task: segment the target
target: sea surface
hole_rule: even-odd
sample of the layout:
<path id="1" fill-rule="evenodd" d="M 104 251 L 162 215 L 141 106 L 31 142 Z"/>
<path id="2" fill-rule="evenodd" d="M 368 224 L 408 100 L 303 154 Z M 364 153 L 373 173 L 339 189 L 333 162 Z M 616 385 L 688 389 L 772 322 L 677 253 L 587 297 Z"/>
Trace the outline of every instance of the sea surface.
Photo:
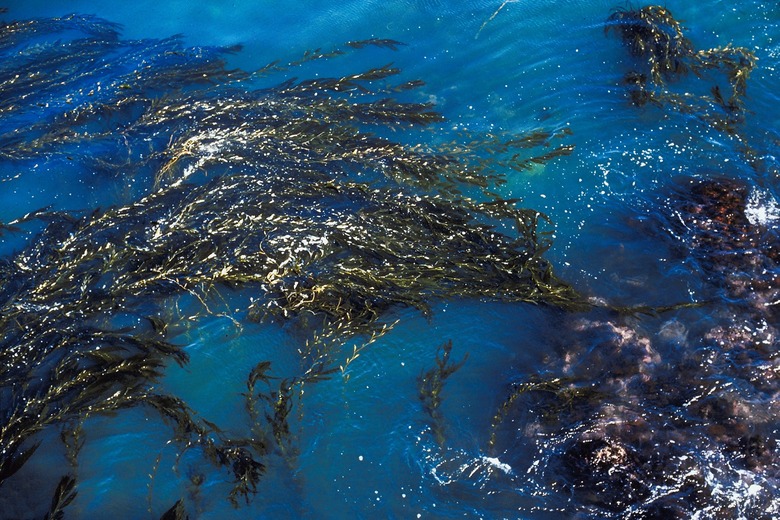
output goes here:
<path id="1" fill-rule="evenodd" d="M 164 355 L 157 374 L 142 381 L 144 392 L 177 396 L 208 431 L 207 439 L 260 436 L 247 411 L 247 376 L 263 361 L 270 362 L 269 379 L 256 384 L 270 396 L 259 416 L 270 448 L 258 455 L 263 473 L 247 494 L 230 501 L 238 462 L 213 463 L 191 432 L 176 438 L 176 420 L 141 402 L 102 411 L 97 405 L 61 417 L 70 394 L 63 392 L 36 413 L 50 418 L 14 449 L 38 448 L 0 483 L 0 518 L 40 518 L 50 512 L 64 475 L 74 478 L 63 518 L 174 518 L 173 506 L 191 519 L 266 518 L 529 518 L 780 518 L 780 102 L 780 3 L 751 0 L 665 1 L 691 46 L 687 73 L 665 72 L 656 83 L 646 56 L 632 55 L 610 15 L 646 6 L 606 1 L 409 0 L 317 2 L 139 0 L 131 2 L 7 0 L 0 18 L 0 206 L 3 313 L 26 312 L 24 325 L 4 317 L 1 347 L 8 353 L 34 342 L 48 322 L 39 303 L 23 299 L 25 280 L 56 279 L 57 255 L 68 259 L 67 244 L 81 241 L 90 221 L 134 211 L 153 199 L 163 209 L 153 218 L 138 210 L 138 230 L 157 229 L 167 200 L 155 191 L 208 185 L 224 175 L 288 175 L 292 167 L 277 156 L 253 164 L 235 136 L 228 110 L 212 128 L 205 108 L 177 118 L 127 130 L 144 116 L 140 104 L 100 111 L 117 96 L 135 96 L 132 78 L 164 70 L 176 80 L 145 83 L 162 106 L 168 93 L 204 93 L 214 104 L 252 92 L 284 100 L 280 88 L 313 79 L 346 77 L 391 64 L 398 74 L 377 81 L 395 85 L 421 79 L 415 88 L 390 90 L 387 97 L 424 105 L 444 116 L 421 128 L 375 124 L 372 135 L 411 147 L 470 150 L 501 179 L 487 194 L 542 213 L 538 226 L 550 248 L 540 253 L 553 276 L 579 295 L 578 305 L 514 296 L 508 286 L 473 272 L 471 287 L 424 290 L 425 306 L 393 302 L 312 354 L 325 320 L 280 313 L 259 318 L 250 311 L 266 285 L 245 289 L 226 283 L 186 290 L 171 279 L 159 291 L 181 289 L 180 295 L 135 303 L 134 312 L 101 310 L 100 319 L 118 331 L 150 329 L 186 354 L 186 363 Z M 18 420 L 19 396 L 42 400 L 49 382 L 25 395 L 21 381 L 58 355 L 54 349 L 43 362 L 23 351 L 18 372 L 5 371 L 0 389 L 0 429 Z M 348 197 L 321 201 L 306 197 L 278 209 L 326 225 L 361 206 Z M 545 137 L 517 153 L 539 158 L 514 169 L 484 142 L 542 131 Z M 208 138 L 176 157 L 165 155 L 184 127 L 203 125 Z M 290 255 L 315 255 L 324 234 L 294 228 Z M 269 425 L 283 388 L 289 388 L 288 431 L 274 442 Z M 200 80 L 194 65 L 219 61 L 231 72 Z M 83 66 L 57 50 L 86 38 Z M 236 127 L 275 111 L 271 100 L 265 111 L 236 115 Z M 51 276 L 19 269 L 51 257 Z M 70 328 L 55 339 L 81 352 L 89 339 L 64 340 Z M 428 244 L 420 237 L 388 232 L 388 240 Z M 84 244 L 113 241 L 109 225 Z M 400 196 L 428 193 L 429 186 L 411 185 Z M 632 70 L 644 74 L 644 90 L 627 79 Z M 330 370 L 327 377 L 306 379 L 314 366 Z M 465 195 L 476 200 L 489 196 L 470 184 Z M 497 234 L 513 235 L 512 225 L 493 222 Z M 152 309 L 167 322 L 137 319 Z M 301 110 L 287 110 L 278 117 L 300 117 Z M 87 123 L 67 114 L 92 113 Z M 135 248 L 135 233 L 119 241 Z M 236 77 L 277 64 L 238 82 Z M 295 103 L 315 103 L 315 93 Z M 310 58 L 338 49 L 344 54 Z"/>

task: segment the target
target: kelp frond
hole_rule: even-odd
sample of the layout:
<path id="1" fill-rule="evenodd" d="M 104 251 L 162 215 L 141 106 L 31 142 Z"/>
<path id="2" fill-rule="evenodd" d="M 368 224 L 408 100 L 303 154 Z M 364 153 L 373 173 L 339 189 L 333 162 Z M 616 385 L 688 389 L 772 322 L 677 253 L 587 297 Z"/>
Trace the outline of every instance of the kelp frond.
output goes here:
<path id="1" fill-rule="evenodd" d="M 499 429 L 507 416 L 514 411 L 520 398 L 536 398 L 533 404 L 533 412 L 538 414 L 543 421 L 556 422 L 563 412 L 571 412 L 573 408 L 582 404 L 598 402 L 601 395 L 593 384 L 569 378 L 556 377 L 546 378 L 539 376 L 534 376 L 530 380 L 514 384 L 510 392 L 498 409 L 492 421 L 488 445 L 491 449 L 495 447 Z"/>
<path id="2" fill-rule="evenodd" d="M 659 84 L 663 83 L 664 78 L 686 73 L 689 69 L 687 61 L 693 53 L 692 43 L 684 36 L 682 26 L 665 7 L 650 5 L 638 9 L 624 8 L 616 8 L 607 20 L 605 32 L 616 31 L 633 56 L 648 61 L 653 81 Z"/>
<path id="3" fill-rule="evenodd" d="M 743 47 L 726 46 L 707 50 L 696 50 L 691 42 L 685 37 L 683 27 L 665 7 L 652 5 L 639 8 L 616 8 L 606 21 L 605 33 L 614 31 L 638 61 L 639 69 L 626 73 L 623 82 L 634 105 L 670 106 L 683 113 L 694 114 L 715 129 L 735 137 L 742 143 L 743 151 L 751 164 L 755 162 L 754 153 L 740 132 L 740 127 L 744 119 L 744 101 L 747 91 L 747 80 L 756 65 L 757 58 L 753 52 Z M 699 81 L 709 80 L 713 83 L 709 90 L 711 95 L 678 94 L 669 89 L 667 82 L 676 80 L 691 71 Z M 724 76 L 730 88 L 728 95 L 723 92 L 712 73 L 717 72 Z"/>

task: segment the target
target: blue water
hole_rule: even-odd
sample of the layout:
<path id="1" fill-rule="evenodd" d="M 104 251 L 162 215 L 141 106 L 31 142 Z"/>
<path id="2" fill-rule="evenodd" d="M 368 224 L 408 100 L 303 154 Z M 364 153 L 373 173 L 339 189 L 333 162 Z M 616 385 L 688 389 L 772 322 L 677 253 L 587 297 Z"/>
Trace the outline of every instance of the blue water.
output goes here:
<path id="1" fill-rule="evenodd" d="M 750 49 L 759 59 L 748 80 L 742 134 L 760 160 L 748 162 L 740 142 L 683 110 L 631 106 L 620 79 L 636 64 L 615 35 L 604 35 L 604 22 L 617 5 L 609 1 L 457 1 L 241 2 L 160 0 L 124 3 L 27 1 L 6 3 L 5 21 L 89 14 L 120 24 L 126 55 L 92 77 L 85 71 L 79 88 L 42 93 L 19 120 L 3 119 L 0 134 L 60 113 L 70 105 L 100 98 L 99 84 L 152 62 L 154 40 L 181 34 L 182 47 L 206 54 L 240 43 L 242 50 L 227 56 L 230 67 L 253 71 L 275 60 L 293 61 L 310 49 L 328 50 L 362 38 L 387 38 L 406 43 L 396 51 L 374 47 L 262 80 L 256 86 L 271 86 L 288 77 L 338 77 L 391 62 L 402 70 L 400 81 L 423 79 L 426 85 L 409 94 L 414 101 L 431 102 L 447 119 L 438 130 L 394 138 L 436 143 L 464 139 L 459 130 L 479 134 L 570 129 L 574 152 L 523 172 L 508 170 L 500 194 L 549 215 L 555 242 L 546 254 L 558 275 L 588 296 L 615 306 L 658 306 L 707 301 L 706 306 L 628 317 L 603 309 L 581 314 L 529 304 L 465 300 L 435 301 L 430 317 L 412 309 L 393 309 L 383 321 L 397 324 L 330 379 L 306 386 L 292 411 L 293 453 L 272 455 L 256 496 L 236 509 L 227 501 L 231 477 L 192 451 L 170 442 L 170 426 L 143 407 L 85 419 L 85 443 L 78 457 L 76 498 L 65 510 L 65 518 L 158 518 L 180 498 L 191 518 L 645 518 L 642 507 L 669 501 L 682 518 L 780 518 L 777 348 L 776 265 L 769 262 L 766 294 L 735 296 L 723 271 L 708 271 L 691 238 L 676 228 L 674 194 L 684 190 L 686 179 L 734 178 L 747 186 L 751 224 L 760 231 L 759 253 L 777 246 L 780 217 L 780 93 L 780 6 L 756 0 L 666 3 L 698 50 L 730 45 Z M 293 377 L 305 371 L 302 336 L 277 323 L 249 323 L 229 316 L 203 317 L 171 332 L 170 341 L 183 345 L 191 360 L 183 368 L 171 362 L 158 386 L 180 397 L 202 417 L 239 436 L 248 433 L 243 396 L 247 374 L 261 360 L 271 360 L 276 377 Z M 9 222 L 41 207 L 75 211 L 129 204 L 148 193 L 150 172 L 139 166 L 127 179 L 101 172 L 98 158 L 114 164 L 135 162 L 144 150 L 127 150 L 111 139 L 78 144 L 64 154 L 46 153 L 18 160 L 0 157 L 0 222 Z M 653 491 L 623 507 L 611 498 L 630 477 L 605 478 L 610 491 L 587 479 L 580 485 L 556 457 L 576 438 L 617 425 L 637 429 L 641 447 L 676 444 L 680 449 L 657 449 L 667 482 L 642 473 L 635 478 Z M 37 434 L 43 444 L 22 469 L 0 487 L 0 518 L 42 518 L 66 463 L 56 427 Z M 609 395 L 604 406 L 564 411 L 565 420 L 553 427 L 537 417 L 544 396 L 520 397 L 499 426 L 496 445 L 489 444 L 495 415 L 517 385 L 539 376 L 572 378 Z M 468 359 L 445 383 L 439 425 L 426 413 L 418 395 L 418 377 L 435 365 L 437 347 L 452 339 L 454 360 Z M 732 406 L 710 424 L 691 410 L 710 395 L 721 395 Z M 758 463 L 746 464 L 733 443 L 760 436 L 765 447 Z M 4 235 L 0 251 L 6 258 L 37 238 L 33 229 L 22 236 Z M 740 342 L 715 330 L 742 328 L 750 339 Z M 695 76 L 672 86 L 679 92 L 699 90 Z M 340 348 L 342 364 L 360 340 L 350 340 Z M 193 302 L 182 299 L 175 310 L 185 316 Z"/>

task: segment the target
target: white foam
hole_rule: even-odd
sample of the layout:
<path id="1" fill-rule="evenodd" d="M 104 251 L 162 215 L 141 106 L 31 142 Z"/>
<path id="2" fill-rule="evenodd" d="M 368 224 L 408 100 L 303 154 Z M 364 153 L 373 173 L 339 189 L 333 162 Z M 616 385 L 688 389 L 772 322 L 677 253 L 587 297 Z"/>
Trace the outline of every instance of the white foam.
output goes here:
<path id="1" fill-rule="evenodd" d="M 766 226 L 780 220 L 780 206 L 777 202 L 770 194 L 756 190 L 754 190 L 750 195 L 748 199 L 745 214 L 751 224 L 761 226 Z"/>
<path id="2" fill-rule="evenodd" d="M 502 471 L 506 474 L 511 474 L 512 470 L 511 466 L 505 463 L 502 463 L 498 458 L 492 457 L 483 456 L 482 461 L 491 466 Z"/>

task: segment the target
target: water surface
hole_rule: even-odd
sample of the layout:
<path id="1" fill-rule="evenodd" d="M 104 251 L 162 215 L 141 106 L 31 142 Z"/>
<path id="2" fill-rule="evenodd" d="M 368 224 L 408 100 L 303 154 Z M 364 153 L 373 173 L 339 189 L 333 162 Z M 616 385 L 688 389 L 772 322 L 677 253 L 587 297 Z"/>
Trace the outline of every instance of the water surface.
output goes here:
<path id="1" fill-rule="evenodd" d="M 290 446 L 270 452 L 256 493 L 235 507 L 228 501 L 233 475 L 171 439 L 171 425 L 143 406 L 83 417 L 84 443 L 72 468 L 66 459 L 57 423 L 34 435 L 42 444 L 21 470 L 0 486 L 0 508 L 8 518 L 43 517 L 61 475 L 75 475 L 77 496 L 65 510 L 65 518 L 158 518 L 180 499 L 191 518 L 456 518 L 772 518 L 780 509 L 777 487 L 777 326 L 778 72 L 780 7 L 762 1 L 666 3 L 696 49 L 741 46 L 756 55 L 736 133 L 724 132 L 695 112 L 664 105 L 633 106 L 622 79 L 643 64 L 604 25 L 616 5 L 609 2 L 440 2 L 436 1 L 247 3 L 156 1 L 113 6 L 84 0 L 63 6 L 43 1 L 9 2 L 3 21 L 54 18 L 76 13 L 119 23 L 116 48 L 98 72 L 46 70 L 46 74 L 63 74 L 62 87 L 30 94 L 28 106 L 2 115 L 3 149 L 38 136 L 22 130 L 40 120 L 55 120 L 72 107 L 106 101 L 100 87 L 136 70 L 223 56 L 228 68 L 253 71 L 273 61 L 294 62 L 308 50 L 345 48 L 345 42 L 381 38 L 404 43 L 396 49 L 374 45 L 235 86 L 239 89 L 271 88 L 290 78 L 340 77 L 391 63 L 401 71 L 395 83 L 421 78 L 426 84 L 398 95 L 407 102 L 429 103 L 445 117 L 429 131 L 375 130 L 405 144 L 468 143 L 474 136 L 523 134 L 540 128 L 561 135 L 537 152 L 573 144 L 573 152 L 520 171 L 504 168 L 506 182 L 494 191 L 549 216 L 552 247 L 545 254 L 555 273 L 597 306 L 587 312 L 506 300 L 500 285 L 477 298 L 432 298 L 429 314 L 408 306 L 392 306 L 379 321 L 394 326 L 328 379 L 303 386 L 290 414 Z M 222 288 L 211 302 L 220 312 L 204 313 L 193 295 L 164 302 L 178 319 L 165 336 L 190 356 L 183 367 L 169 360 L 155 388 L 182 398 L 199 416 L 237 437 L 252 435 L 244 398 L 247 374 L 261 361 L 270 360 L 277 381 L 302 375 L 311 365 L 302 352 L 315 329 L 270 319 L 257 323 L 247 318 L 247 295 Z M 0 222 L 10 222 L 43 207 L 84 218 L 97 208 L 129 207 L 157 189 L 153 178 L 163 165 L 144 161 L 168 143 L 164 127 L 150 129 L 146 148 L 120 143 L 122 115 L 98 120 L 107 137 L 41 150 L 31 146 L 24 157 L 3 154 L 0 164 Z M 84 37 L 84 28 L 71 27 L 3 48 L 5 80 L 27 65 L 24 74 L 35 74 L 37 46 Z M 466 361 L 443 382 L 440 406 L 431 414 L 420 394 L 420 382 L 450 339 L 452 362 Z M 708 96 L 714 81 L 727 89 L 725 76 L 716 69 L 701 78 L 691 74 L 660 89 L 689 96 Z M 32 221 L 21 233 L 2 234 L 3 262 L 44 239 L 45 222 Z M 193 155 L 196 184 L 236 171 L 219 163 L 197 163 L 231 144 L 216 140 Z M 366 338 L 345 337 L 332 362 L 337 369 Z M 708 182 L 745 196 L 733 206 L 707 189 Z M 649 313 L 618 312 L 617 307 L 648 306 Z M 738 222 L 718 220 L 720 211 L 739 216 Z M 691 302 L 702 306 L 659 310 Z M 311 202 L 298 211 L 318 211 Z M 242 45 L 224 56 L 220 49 Z M 15 390 L 5 385 L 3 399 Z"/>

